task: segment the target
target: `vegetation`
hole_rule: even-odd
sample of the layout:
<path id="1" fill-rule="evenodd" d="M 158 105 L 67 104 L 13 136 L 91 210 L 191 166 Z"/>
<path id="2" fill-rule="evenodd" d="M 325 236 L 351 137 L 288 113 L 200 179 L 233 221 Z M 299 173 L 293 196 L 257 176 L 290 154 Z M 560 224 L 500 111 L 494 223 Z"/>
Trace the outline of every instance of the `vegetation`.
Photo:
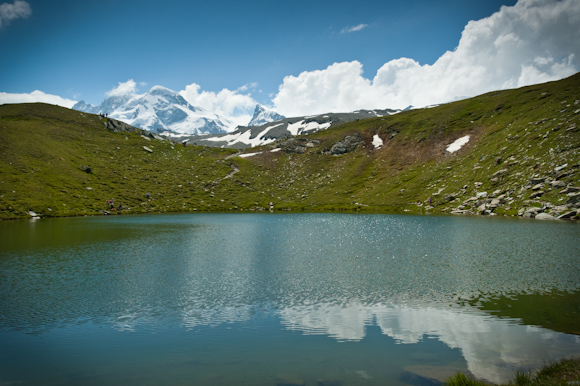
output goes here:
<path id="1" fill-rule="evenodd" d="M 580 358 L 571 358 L 559 361 L 555 363 L 545 365 L 539 371 L 521 372 L 516 372 L 514 379 L 505 385 L 524 386 L 563 386 L 572 385 L 580 383 Z M 484 386 L 488 384 L 469 377 L 462 373 L 458 373 L 445 383 L 450 386 Z"/>
<path id="2" fill-rule="evenodd" d="M 246 151 L 257 155 L 245 158 L 236 156 L 238 150 L 176 144 L 166 140 L 145 138 L 146 132 L 113 132 L 106 129 L 107 118 L 44 104 L 0 105 L 0 219 L 27 218 L 33 212 L 41 217 L 92 215 L 103 213 L 141 213 L 267 210 L 401 212 L 418 213 L 448 213 L 452 211 L 479 214 L 517 215 L 536 207 L 557 216 L 575 205 L 564 206 L 579 185 L 580 137 L 580 78 L 578 74 L 562 81 L 497 92 L 428 109 L 412 110 L 395 115 L 353 122 L 304 137 L 312 144 L 302 153 L 291 152 L 284 141 Z M 363 142 L 354 150 L 342 155 L 330 155 L 331 146 L 350 135 L 359 136 Z M 470 135 L 469 142 L 457 152 L 449 153 L 445 148 L 455 140 Z M 106 199 L 113 199 L 116 207 L 121 204 L 121 211 L 106 209 Z M 379 150 L 371 143 L 376 134 L 385 142 Z M 536 190 L 530 180 L 534 177 L 546 177 Z M 281 145 L 282 151 L 270 152 Z"/>

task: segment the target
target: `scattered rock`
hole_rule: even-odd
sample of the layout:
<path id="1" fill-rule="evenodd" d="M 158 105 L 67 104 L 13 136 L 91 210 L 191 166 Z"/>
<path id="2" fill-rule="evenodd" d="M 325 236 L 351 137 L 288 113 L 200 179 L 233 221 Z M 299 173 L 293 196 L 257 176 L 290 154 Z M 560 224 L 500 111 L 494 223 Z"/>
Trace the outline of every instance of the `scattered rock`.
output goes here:
<path id="1" fill-rule="evenodd" d="M 88 166 L 81 166 L 81 170 L 89 174 L 92 174 L 92 169 Z"/>
<path id="2" fill-rule="evenodd" d="M 534 199 L 539 197 L 543 195 L 545 192 L 541 190 L 535 192 L 530 195 L 530 199 Z"/>
<path id="3" fill-rule="evenodd" d="M 539 183 L 535 185 L 532 187 L 532 191 L 533 190 L 535 191 L 540 189 L 544 186 L 543 183 Z"/>
<path id="4" fill-rule="evenodd" d="M 142 138 L 148 141 L 152 141 L 150 140 L 152 139 L 144 135 L 141 135 Z"/>
<path id="5" fill-rule="evenodd" d="M 484 191 L 485 192 L 480 192 L 476 193 L 476 197 L 479 199 L 480 198 L 486 198 L 488 195 L 488 193 Z"/>
<path id="6" fill-rule="evenodd" d="M 551 184 L 552 188 L 558 189 L 560 188 L 564 188 L 566 186 L 564 182 L 562 181 L 553 181 L 549 184 Z"/>
<path id="7" fill-rule="evenodd" d="M 148 152 L 151 153 L 153 153 L 153 150 L 146 146 L 143 146 L 143 149 Z"/>

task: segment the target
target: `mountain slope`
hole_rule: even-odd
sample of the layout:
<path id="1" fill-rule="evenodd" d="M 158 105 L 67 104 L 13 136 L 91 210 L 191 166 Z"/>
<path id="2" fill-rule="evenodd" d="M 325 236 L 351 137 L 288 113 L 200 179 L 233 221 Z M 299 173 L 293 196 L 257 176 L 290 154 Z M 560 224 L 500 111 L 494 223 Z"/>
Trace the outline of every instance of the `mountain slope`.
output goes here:
<path id="1" fill-rule="evenodd" d="M 235 126 L 233 122 L 201 108 L 190 105 L 179 93 L 160 86 L 154 86 L 146 93 L 142 95 L 135 95 L 113 96 L 106 99 L 98 106 L 94 106 L 81 101 L 73 106 L 75 110 L 97 114 L 101 113 L 148 131 L 167 134 L 185 134 L 190 135 L 227 133 L 229 129 Z"/>
<path id="2" fill-rule="evenodd" d="M 433 108 L 408 111 L 394 115 L 354 121 L 304 136 L 287 137 L 245 152 L 213 147 L 183 145 L 144 136 L 139 132 L 115 132 L 107 130 L 105 118 L 45 104 L 0 105 L 0 218 L 27 218 L 30 210 L 42 217 L 96 214 L 105 208 L 105 199 L 112 198 L 126 208 L 118 213 L 264 210 L 349 211 L 431 213 L 465 213 L 530 217 L 577 216 L 580 204 L 580 78 L 579 74 L 564 80 L 512 90 L 499 91 Z"/>
<path id="3" fill-rule="evenodd" d="M 220 135 L 198 136 L 184 136 L 180 139 L 185 139 L 192 143 L 201 144 L 201 145 L 243 149 L 268 144 L 285 137 L 309 134 L 322 130 L 337 126 L 348 122 L 355 121 L 372 117 L 382 117 L 398 113 L 398 110 L 361 110 L 350 113 L 331 113 L 312 116 L 285 118 L 275 121 L 266 123 L 260 126 L 246 127 L 238 127 L 233 131 L 227 134 Z"/>

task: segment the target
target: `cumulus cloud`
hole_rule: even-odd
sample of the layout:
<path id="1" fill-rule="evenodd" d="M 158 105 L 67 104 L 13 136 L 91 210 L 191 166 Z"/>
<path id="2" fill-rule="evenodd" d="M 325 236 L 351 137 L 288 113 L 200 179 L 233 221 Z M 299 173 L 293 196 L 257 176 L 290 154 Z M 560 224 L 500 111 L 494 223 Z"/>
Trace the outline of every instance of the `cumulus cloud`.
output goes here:
<path id="1" fill-rule="evenodd" d="M 571 75 L 579 71 L 580 39 L 580 0 L 521 0 L 513 6 L 503 6 L 499 11 L 484 19 L 469 22 L 463 30 L 458 46 L 452 51 L 445 52 L 433 65 L 421 64 L 409 58 L 399 58 L 384 64 L 371 79 L 363 76 L 363 65 L 357 61 L 334 64 L 323 70 L 304 72 L 296 76 L 285 77 L 273 102 L 277 111 L 287 116 L 291 116 L 338 111 L 351 111 L 363 108 L 403 108 L 409 105 L 420 106 L 447 102 L 457 98 L 473 96 L 493 90 L 511 88 L 560 79 Z"/>
<path id="2" fill-rule="evenodd" d="M 348 27 L 343 28 L 341 31 L 342 34 L 355 32 L 360 31 L 369 26 L 366 24 L 359 24 L 359 25 Z"/>
<path id="3" fill-rule="evenodd" d="M 13 4 L 7 3 L 0 4 L 0 27 L 8 25 L 10 21 L 15 19 L 22 18 L 26 18 L 31 15 L 31 9 L 29 4 L 24 1 L 16 0 Z"/>
<path id="4" fill-rule="evenodd" d="M 137 83 L 132 79 L 127 80 L 129 81 L 123 82 L 118 82 L 118 86 L 112 89 L 105 93 L 107 97 L 111 97 L 129 95 L 134 95 L 137 91 Z"/>
<path id="5" fill-rule="evenodd" d="M 226 117 L 239 125 L 245 125 L 251 120 L 253 111 L 257 103 L 249 94 L 242 94 L 258 86 L 255 84 L 251 84 L 243 86 L 236 90 L 223 89 L 219 92 L 201 91 L 200 84 L 192 83 L 179 92 L 181 96 L 193 106 L 198 106 L 222 116 Z"/>
<path id="6" fill-rule="evenodd" d="M 38 102 L 56 105 L 68 108 L 71 108 L 76 102 L 76 101 L 60 97 L 55 95 L 47 94 L 41 91 L 36 90 L 30 93 L 12 93 L 0 92 L 0 104 L 17 103 L 34 103 Z"/>

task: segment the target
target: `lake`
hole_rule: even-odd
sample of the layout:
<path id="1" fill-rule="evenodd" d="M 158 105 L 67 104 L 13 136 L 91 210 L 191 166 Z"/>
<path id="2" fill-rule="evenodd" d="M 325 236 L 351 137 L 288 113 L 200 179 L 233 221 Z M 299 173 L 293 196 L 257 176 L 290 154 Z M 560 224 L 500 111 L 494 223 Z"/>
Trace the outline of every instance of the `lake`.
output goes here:
<path id="1" fill-rule="evenodd" d="M 321 385 L 436 385 L 459 370 L 494 383 L 509 380 L 517 369 L 527 370 L 557 359 L 580 354 L 580 225 L 576 223 L 501 218 L 308 213 L 304 214 L 190 214 L 52 219 L 0 222 L 0 385 Z"/>

